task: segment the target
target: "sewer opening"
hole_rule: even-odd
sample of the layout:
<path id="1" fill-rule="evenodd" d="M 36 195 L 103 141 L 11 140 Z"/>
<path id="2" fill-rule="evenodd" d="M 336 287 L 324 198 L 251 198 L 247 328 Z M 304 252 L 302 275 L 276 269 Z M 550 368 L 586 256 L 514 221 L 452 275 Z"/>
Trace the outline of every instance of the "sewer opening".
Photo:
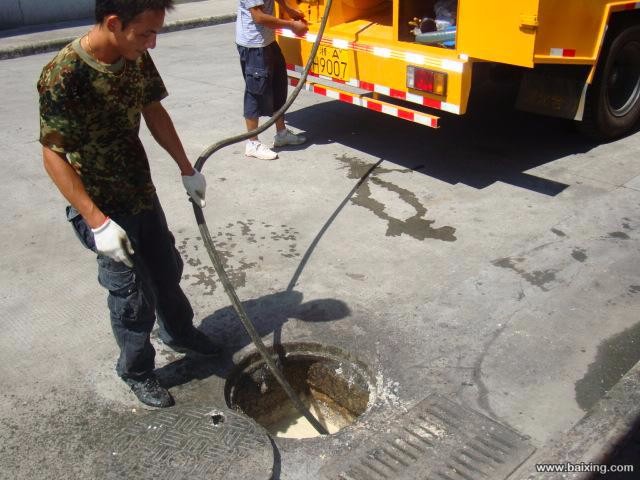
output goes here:
<path id="1" fill-rule="evenodd" d="M 353 423 L 366 411 L 371 402 L 373 384 L 366 370 L 361 364 L 335 352 L 323 351 L 317 348 L 312 351 L 283 346 L 284 351 L 276 359 L 284 376 L 305 405 L 324 427 L 332 434 Z M 229 407 L 243 412 L 265 428 L 273 436 L 288 438 L 309 438 L 320 436 L 307 419 L 298 412 L 260 355 L 256 352 L 240 363 L 235 373 L 230 376 L 225 389 L 226 400 Z"/>

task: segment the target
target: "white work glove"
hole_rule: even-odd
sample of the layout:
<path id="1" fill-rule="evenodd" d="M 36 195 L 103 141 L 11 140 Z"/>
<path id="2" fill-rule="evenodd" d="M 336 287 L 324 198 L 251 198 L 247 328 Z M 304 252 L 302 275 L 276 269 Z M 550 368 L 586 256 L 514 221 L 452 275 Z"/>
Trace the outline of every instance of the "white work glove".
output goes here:
<path id="1" fill-rule="evenodd" d="M 204 175 L 200 172 L 194 169 L 194 173 L 189 176 L 184 174 L 182 177 L 183 184 L 189 196 L 194 202 L 194 203 L 202 208 L 206 207 L 205 206 L 206 180 Z"/>
<path id="2" fill-rule="evenodd" d="M 130 255 L 134 254 L 133 248 L 125 231 L 114 221 L 107 217 L 107 219 L 100 227 L 91 230 L 93 231 L 96 249 L 99 253 L 109 257 L 118 262 L 121 262 L 133 269 L 133 264 Z"/>

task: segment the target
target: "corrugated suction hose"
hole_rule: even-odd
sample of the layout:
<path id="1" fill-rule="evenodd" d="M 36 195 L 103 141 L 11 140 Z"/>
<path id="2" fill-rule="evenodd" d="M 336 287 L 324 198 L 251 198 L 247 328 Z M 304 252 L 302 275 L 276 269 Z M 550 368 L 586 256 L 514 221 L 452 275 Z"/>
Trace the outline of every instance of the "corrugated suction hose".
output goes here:
<path id="1" fill-rule="evenodd" d="M 265 362 L 296 408 L 322 436 L 329 433 L 323 425 L 313 416 L 287 381 L 266 348 L 260 336 L 245 311 L 225 271 L 208 229 L 202 210 L 199 205 L 191 202 L 199 229 L 208 254 L 231 302 L 240 320 Z M 286 112 L 293 103 L 303 87 L 314 60 L 324 32 L 331 6 L 333 0 L 326 0 L 325 9 L 316 39 L 313 45 L 309 58 L 300 78 L 299 82 L 283 106 L 273 114 L 272 118 L 257 129 L 219 141 L 204 150 L 197 160 L 194 168 L 201 172 L 206 161 L 217 151 L 225 147 L 253 137 L 261 133 L 274 124 L 276 120 Z"/>

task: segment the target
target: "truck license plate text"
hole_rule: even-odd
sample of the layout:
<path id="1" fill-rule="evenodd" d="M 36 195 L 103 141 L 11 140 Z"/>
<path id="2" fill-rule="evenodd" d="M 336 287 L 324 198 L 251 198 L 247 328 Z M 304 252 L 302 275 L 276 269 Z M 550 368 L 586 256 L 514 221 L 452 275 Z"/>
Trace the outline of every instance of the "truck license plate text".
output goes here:
<path id="1" fill-rule="evenodd" d="M 346 50 L 325 46 L 320 46 L 317 52 L 316 58 L 312 66 L 312 71 L 317 74 L 342 80 L 348 80 L 348 72 L 349 68 L 348 61 L 348 51 Z"/>

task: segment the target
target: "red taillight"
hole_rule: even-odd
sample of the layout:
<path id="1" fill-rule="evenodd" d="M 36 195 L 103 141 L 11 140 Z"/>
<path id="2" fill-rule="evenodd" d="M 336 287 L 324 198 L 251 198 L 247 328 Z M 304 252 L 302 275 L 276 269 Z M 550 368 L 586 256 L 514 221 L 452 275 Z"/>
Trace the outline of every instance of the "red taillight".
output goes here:
<path id="1" fill-rule="evenodd" d="M 413 66 L 407 66 L 407 87 L 442 96 L 446 95 L 446 86 L 447 74 L 443 72 L 439 72 L 420 68 Z"/>

